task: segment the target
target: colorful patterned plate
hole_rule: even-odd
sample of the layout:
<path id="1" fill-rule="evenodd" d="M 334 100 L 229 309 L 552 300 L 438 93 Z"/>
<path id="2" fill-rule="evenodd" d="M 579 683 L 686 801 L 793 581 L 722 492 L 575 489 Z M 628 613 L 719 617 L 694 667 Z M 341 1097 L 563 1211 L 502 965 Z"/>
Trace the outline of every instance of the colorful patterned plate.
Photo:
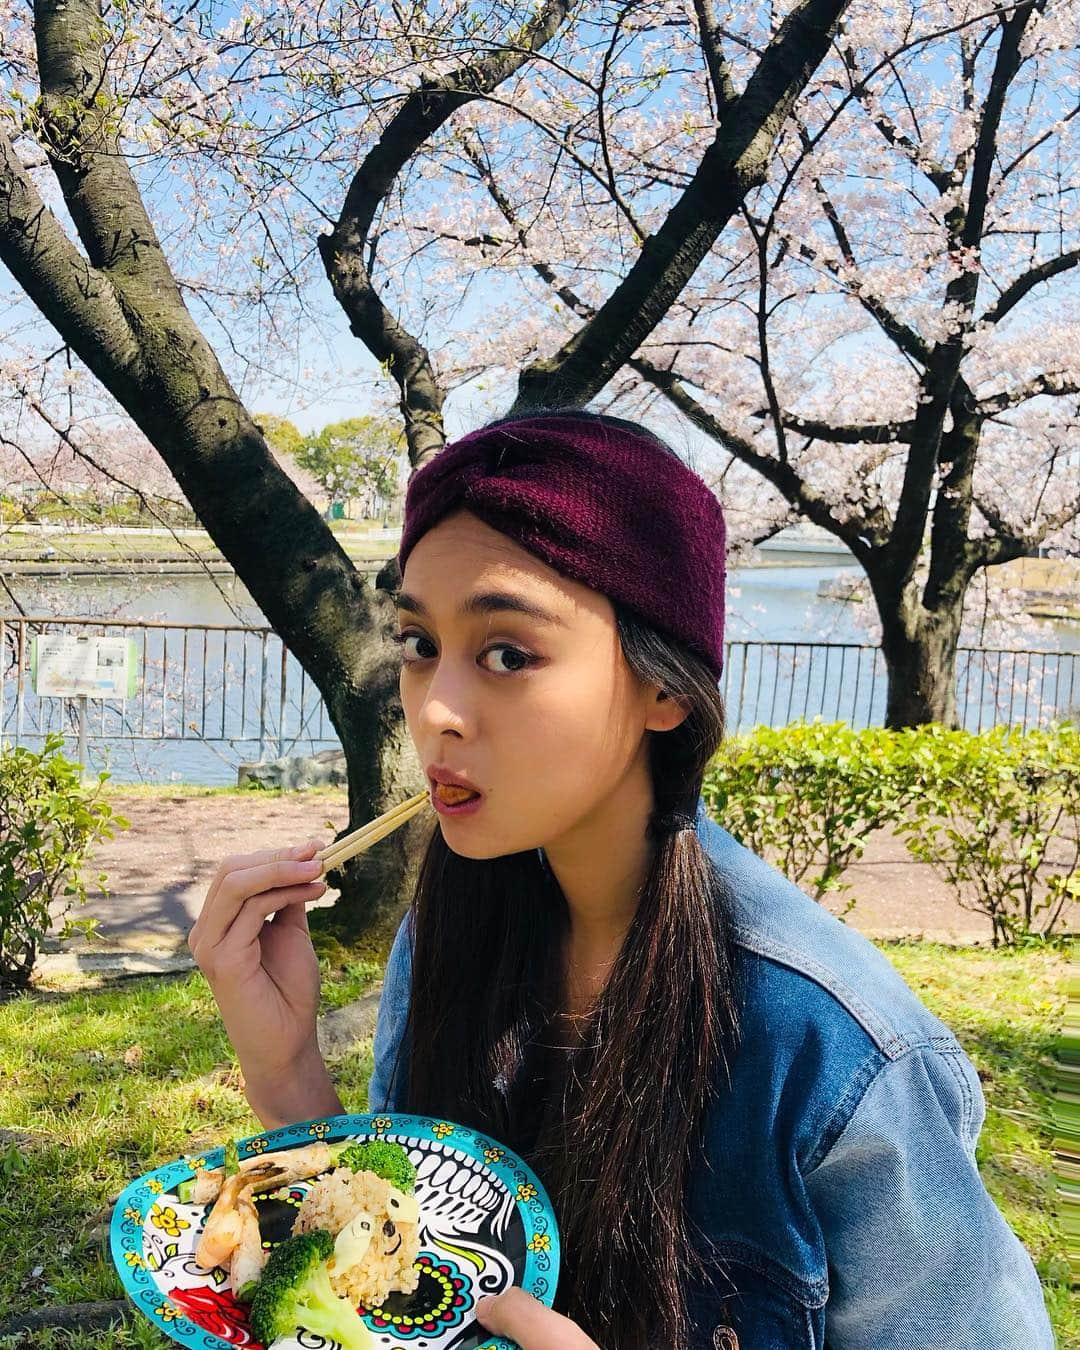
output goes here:
<path id="1" fill-rule="evenodd" d="M 270 1131 L 239 1143 L 240 1158 L 326 1141 L 380 1138 L 403 1144 L 417 1169 L 416 1193 L 420 1210 L 419 1286 L 413 1294 L 392 1293 L 381 1307 L 360 1310 L 380 1350 L 517 1350 L 512 1342 L 485 1333 L 474 1314 L 477 1298 L 518 1284 L 550 1307 L 554 1297 L 559 1271 L 559 1240 L 555 1217 L 542 1184 L 529 1167 L 508 1149 L 458 1124 L 411 1115 L 341 1115 Z M 155 1169 L 129 1184 L 116 1203 L 111 1226 L 111 1253 L 129 1297 L 149 1320 L 180 1344 L 212 1350 L 227 1346 L 258 1346 L 249 1329 L 246 1307 L 234 1298 L 226 1270 L 203 1271 L 192 1257 L 210 1207 L 182 1203 L 175 1192 L 180 1183 L 193 1177 L 195 1154 Z M 273 1246 L 290 1233 L 297 1206 L 311 1182 L 301 1180 L 275 1196 L 256 1197 L 264 1246 Z M 274 1350 L 314 1350 L 334 1343 L 303 1330 L 295 1337 L 277 1339 Z M 222 1147 L 200 1155 L 209 1168 L 223 1165 Z"/>

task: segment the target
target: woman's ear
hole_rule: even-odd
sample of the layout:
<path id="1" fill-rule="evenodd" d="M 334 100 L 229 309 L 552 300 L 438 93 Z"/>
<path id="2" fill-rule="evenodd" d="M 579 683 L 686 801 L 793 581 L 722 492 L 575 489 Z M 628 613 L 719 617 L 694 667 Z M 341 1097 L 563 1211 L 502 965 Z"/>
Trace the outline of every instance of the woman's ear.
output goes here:
<path id="1" fill-rule="evenodd" d="M 682 723 L 691 711 L 689 705 L 676 699 L 670 694 L 658 686 L 652 686 L 647 707 L 646 729 L 657 731 L 670 731 Z"/>

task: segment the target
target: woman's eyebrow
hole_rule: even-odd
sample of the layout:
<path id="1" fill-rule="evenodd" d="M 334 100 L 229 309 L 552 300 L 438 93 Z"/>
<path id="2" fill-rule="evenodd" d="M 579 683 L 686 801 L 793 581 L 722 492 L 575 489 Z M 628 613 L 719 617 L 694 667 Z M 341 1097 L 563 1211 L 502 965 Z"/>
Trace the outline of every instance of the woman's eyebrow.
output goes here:
<path id="1" fill-rule="evenodd" d="M 504 612 L 519 613 L 540 622 L 564 626 L 564 621 L 528 599 L 506 592 L 481 592 L 468 597 L 459 608 L 460 617 Z M 427 606 L 417 597 L 405 592 L 398 592 L 395 602 L 398 609 L 406 609 L 423 617 L 430 617 Z"/>

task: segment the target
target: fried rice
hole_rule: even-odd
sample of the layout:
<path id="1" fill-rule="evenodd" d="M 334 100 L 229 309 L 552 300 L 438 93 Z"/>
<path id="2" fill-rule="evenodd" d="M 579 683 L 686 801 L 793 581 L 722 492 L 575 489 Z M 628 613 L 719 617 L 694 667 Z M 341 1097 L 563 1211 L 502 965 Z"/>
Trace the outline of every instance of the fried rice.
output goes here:
<path id="1" fill-rule="evenodd" d="M 388 1182 L 369 1171 L 355 1173 L 339 1168 L 316 1181 L 303 1198 L 292 1231 L 298 1233 L 322 1229 L 336 1236 L 360 1212 L 366 1213 L 375 1220 L 372 1240 L 362 1260 L 357 1264 L 344 1270 L 336 1269 L 332 1257 L 329 1265 L 331 1283 L 335 1292 L 369 1308 L 378 1307 L 390 1292 L 414 1293 L 419 1280 L 419 1271 L 413 1266 L 419 1251 L 419 1225 L 390 1217 L 389 1199 L 396 1189 Z"/>

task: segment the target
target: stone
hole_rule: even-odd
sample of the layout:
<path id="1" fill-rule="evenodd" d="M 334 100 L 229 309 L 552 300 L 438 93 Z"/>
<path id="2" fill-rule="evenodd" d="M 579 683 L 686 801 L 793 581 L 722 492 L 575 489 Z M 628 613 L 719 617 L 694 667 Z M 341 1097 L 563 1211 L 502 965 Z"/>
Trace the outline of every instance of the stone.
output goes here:
<path id="1" fill-rule="evenodd" d="M 239 764 L 237 786 L 255 786 L 261 788 L 297 790 L 313 787 L 347 787 L 347 770 L 344 752 L 341 748 L 330 748 L 308 756 L 288 756 L 271 761 Z"/>
<path id="2" fill-rule="evenodd" d="M 322 1054 L 327 1060 L 338 1058 L 353 1049 L 356 1044 L 373 1036 L 382 986 L 381 981 L 356 1001 L 327 1013 L 318 1019 L 318 1040 Z"/>

